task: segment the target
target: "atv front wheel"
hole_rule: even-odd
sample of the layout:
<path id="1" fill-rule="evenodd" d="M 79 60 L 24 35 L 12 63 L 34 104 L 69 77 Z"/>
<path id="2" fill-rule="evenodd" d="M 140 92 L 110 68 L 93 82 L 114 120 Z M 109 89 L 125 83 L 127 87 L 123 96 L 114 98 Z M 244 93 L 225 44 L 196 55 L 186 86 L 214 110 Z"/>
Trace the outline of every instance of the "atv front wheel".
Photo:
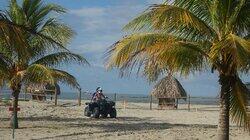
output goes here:
<path id="1" fill-rule="evenodd" d="M 116 109 L 114 108 L 112 108 L 110 114 L 110 118 L 116 118 L 117 114 Z"/>
<path id="2" fill-rule="evenodd" d="M 91 115 L 91 112 L 89 110 L 89 106 L 85 107 L 84 111 L 84 115 L 88 117 L 92 116 Z"/>
<path id="3" fill-rule="evenodd" d="M 93 111 L 93 117 L 95 118 L 99 118 L 100 114 L 99 112 L 99 108 L 97 107 L 95 107 Z"/>

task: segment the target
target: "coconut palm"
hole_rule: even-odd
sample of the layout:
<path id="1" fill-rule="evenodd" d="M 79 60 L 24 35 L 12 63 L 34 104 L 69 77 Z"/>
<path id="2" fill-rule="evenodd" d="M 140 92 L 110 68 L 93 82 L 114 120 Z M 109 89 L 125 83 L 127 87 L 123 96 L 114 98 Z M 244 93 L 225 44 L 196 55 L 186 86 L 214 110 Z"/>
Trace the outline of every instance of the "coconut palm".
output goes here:
<path id="1" fill-rule="evenodd" d="M 151 80 L 157 80 L 160 75 L 169 72 L 177 73 L 183 76 L 193 73 L 211 68 L 212 72 L 216 71 L 218 75 L 221 88 L 220 93 L 220 108 L 218 130 L 218 138 L 222 140 L 229 140 L 229 116 L 231 116 L 232 121 L 236 123 L 240 126 L 244 125 L 245 128 L 250 128 L 249 114 L 247 112 L 247 89 L 239 77 L 241 73 L 248 73 L 250 66 L 250 42 L 249 38 L 250 34 L 250 0 L 174 0 L 151 6 L 145 11 L 126 25 L 125 28 L 131 33 L 117 42 L 108 50 L 107 66 L 110 68 L 115 67 L 120 69 L 122 73 L 130 71 L 133 68 L 143 68 L 143 73 Z"/>
<path id="2" fill-rule="evenodd" d="M 64 13 L 65 9 L 57 5 L 51 4 L 45 4 L 40 1 L 42 0 L 23 0 L 21 7 L 15 0 L 11 0 L 8 11 L 0 13 L 0 79 L 1 83 L 7 83 L 12 91 L 14 112 L 13 110 L 13 116 L 14 122 L 13 127 L 18 128 L 18 122 L 16 109 L 18 105 L 18 97 L 22 87 L 34 83 L 50 83 L 48 84 L 63 83 L 69 85 L 74 88 L 80 89 L 80 86 L 74 76 L 73 76 L 65 71 L 58 69 L 63 64 L 68 64 L 75 61 L 78 64 L 89 64 L 82 56 L 70 52 L 66 47 L 72 37 L 73 37 L 74 33 L 71 28 L 52 17 L 51 13 Z"/>

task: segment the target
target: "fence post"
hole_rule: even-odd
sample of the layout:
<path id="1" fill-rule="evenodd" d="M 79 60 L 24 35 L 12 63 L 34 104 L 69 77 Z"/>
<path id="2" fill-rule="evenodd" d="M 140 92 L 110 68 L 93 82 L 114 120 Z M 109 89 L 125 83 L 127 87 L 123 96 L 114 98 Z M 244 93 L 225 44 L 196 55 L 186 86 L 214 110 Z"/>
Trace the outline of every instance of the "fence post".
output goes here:
<path id="1" fill-rule="evenodd" d="M 123 103 L 123 109 L 126 109 L 126 100 L 124 100 Z"/>
<path id="2" fill-rule="evenodd" d="M 24 101 L 26 101 L 26 92 L 24 90 Z"/>
<path id="3" fill-rule="evenodd" d="M 55 96 L 54 94 L 55 98 L 55 106 L 57 106 L 57 98 L 58 98 L 56 86 L 55 87 L 55 91 L 54 89 Z"/>
<path id="4" fill-rule="evenodd" d="M 190 95 L 188 95 L 188 109 L 190 112 Z"/>
<path id="5" fill-rule="evenodd" d="M 78 105 L 81 106 L 81 87 L 78 92 Z"/>
<path id="6" fill-rule="evenodd" d="M 150 110 L 152 110 L 152 95 L 150 95 Z"/>
<path id="7" fill-rule="evenodd" d="M 178 109 L 178 97 L 176 100 L 176 109 Z"/>
<path id="8" fill-rule="evenodd" d="M 116 103 L 117 98 L 117 94 L 115 92 L 114 97 L 114 102 Z"/>

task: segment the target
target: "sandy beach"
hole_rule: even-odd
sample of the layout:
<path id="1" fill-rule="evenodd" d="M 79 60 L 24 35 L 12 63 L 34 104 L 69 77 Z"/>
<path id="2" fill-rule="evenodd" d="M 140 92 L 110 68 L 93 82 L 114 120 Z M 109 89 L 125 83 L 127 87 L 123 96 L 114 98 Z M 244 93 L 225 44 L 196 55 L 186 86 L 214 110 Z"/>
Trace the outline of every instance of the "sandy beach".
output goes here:
<path id="1" fill-rule="evenodd" d="M 16 130 L 16 140 L 25 140 L 29 139 L 36 140 L 44 140 L 51 139 L 55 140 L 82 139 L 89 139 L 108 140 L 112 139 L 121 140 L 147 140 L 145 139 L 152 140 L 160 139 L 167 140 L 182 139 L 193 140 L 201 140 L 216 139 L 216 133 L 218 118 L 218 107 L 213 105 L 191 105 L 191 111 L 188 111 L 186 105 L 180 105 L 178 110 L 156 110 L 158 109 L 149 110 L 149 103 L 128 103 L 126 109 L 123 108 L 123 102 L 117 102 L 117 107 L 118 117 L 115 119 L 94 119 L 83 116 L 84 100 L 82 106 L 77 106 L 76 101 L 65 100 L 61 100 L 56 108 L 52 102 L 21 101 L 19 104 L 22 110 L 19 113 L 19 123 L 20 129 Z M 0 106 L 0 140 L 10 140 L 12 132 L 9 126 L 9 118 L 10 114 L 7 106 Z M 233 140 L 250 140 L 250 135 L 242 129 L 237 128 L 235 125 L 230 125 L 230 138 Z M 156 108 L 155 103 L 152 107 Z"/>

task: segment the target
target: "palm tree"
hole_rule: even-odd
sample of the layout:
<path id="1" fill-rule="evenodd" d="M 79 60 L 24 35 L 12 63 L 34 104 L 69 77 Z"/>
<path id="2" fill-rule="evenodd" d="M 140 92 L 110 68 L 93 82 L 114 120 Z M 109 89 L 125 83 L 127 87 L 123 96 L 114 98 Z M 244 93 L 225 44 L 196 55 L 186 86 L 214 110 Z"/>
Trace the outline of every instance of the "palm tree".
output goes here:
<path id="1" fill-rule="evenodd" d="M 73 36 L 74 34 L 70 27 L 60 22 L 55 18 L 51 18 L 51 13 L 64 13 L 65 9 L 57 5 L 51 4 L 45 4 L 40 1 L 42 0 L 23 0 L 22 6 L 19 6 L 16 0 L 11 0 L 8 11 L 0 13 L 0 79 L 1 83 L 8 83 L 8 84 L 12 91 L 14 112 L 13 110 L 13 116 L 14 122 L 13 127 L 18 129 L 18 122 L 16 109 L 18 105 L 18 99 L 21 87 L 33 83 L 45 83 L 54 84 L 60 82 L 69 85 L 74 88 L 80 89 L 80 86 L 74 76 L 73 76 L 65 71 L 58 69 L 59 66 L 73 62 L 80 64 L 89 64 L 82 56 L 72 53 L 65 47 Z"/>
<path id="2" fill-rule="evenodd" d="M 108 59 L 107 64 L 108 68 L 116 67 L 120 69 L 122 73 L 130 71 L 133 68 L 139 68 L 143 67 L 143 73 L 151 80 L 157 80 L 159 75 L 169 72 L 173 72 L 184 76 L 193 73 L 211 68 L 212 72 L 216 71 L 218 75 L 221 88 L 220 93 L 220 108 L 218 130 L 218 140 L 229 140 L 229 116 L 231 116 L 232 121 L 236 123 L 240 126 L 242 125 L 249 130 L 250 126 L 250 119 L 247 110 L 247 89 L 239 77 L 239 74 L 248 73 L 250 66 L 250 0 L 174 0 L 151 6 L 139 16 L 126 25 L 125 29 L 129 30 L 131 34 L 123 38 L 114 44 L 108 51 Z"/>

